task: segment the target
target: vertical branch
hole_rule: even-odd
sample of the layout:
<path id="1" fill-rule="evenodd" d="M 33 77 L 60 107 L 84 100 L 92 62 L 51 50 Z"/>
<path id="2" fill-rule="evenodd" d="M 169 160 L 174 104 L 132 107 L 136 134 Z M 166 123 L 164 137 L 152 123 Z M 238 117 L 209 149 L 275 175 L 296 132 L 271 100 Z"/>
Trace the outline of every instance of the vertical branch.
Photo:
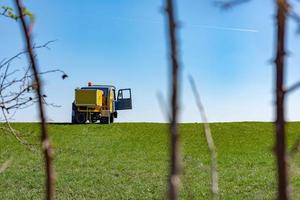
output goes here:
<path id="1" fill-rule="evenodd" d="M 28 52 L 28 56 L 33 74 L 36 86 L 36 93 L 38 100 L 39 112 L 41 124 L 41 136 L 42 148 L 44 156 L 45 161 L 46 179 L 46 200 L 54 200 L 54 191 L 55 193 L 54 184 L 55 180 L 54 176 L 54 172 L 52 158 L 53 154 L 49 139 L 47 127 L 46 123 L 45 114 L 42 95 L 43 93 L 42 88 L 42 84 L 39 75 L 38 67 L 37 65 L 31 39 L 31 30 L 32 26 L 27 25 L 24 13 L 24 8 L 21 3 L 21 0 L 14 0 L 18 11 L 18 15 L 20 16 L 21 27 L 24 37 L 25 42 L 26 40 L 26 48 Z"/>
<path id="2" fill-rule="evenodd" d="M 168 199 L 174 200 L 178 199 L 180 177 L 181 166 L 180 161 L 179 138 L 179 134 L 177 125 L 178 121 L 178 82 L 179 72 L 178 74 L 179 68 L 177 54 L 177 45 L 176 22 L 174 9 L 173 0 L 166 0 L 166 11 L 168 23 L 169 42 L 170 50 L 170 57 L 172 68 L 172 73 L 171 82 L 172 86 L 171 101 L 171 113 L 170 124 L 171 150 L 171 158 L 170 169 L 169 182 L 168 195 Z"/>
<path id="3" fill-rule="evenodd" d="M 208 121 L 203 104 L 202 104 L 200 96 L 196 88 L 196 86 L 193 78 L 190 75 L 189 79 L 192 90 L 195 97 L 196 103 L 201 116 L 201 118 L 204 124 L 205 137 L 206 137 L 208 148 L 210 154 L 211 164 L 211 187 L 212 199 L 217 200 L 215 199 L 219 199 L 219 195 L 218 176 L 217 157 L 216 147 L 215 147 L 210 127 Z"/>
<path id="4" fill-rule="evenodd" d="M 277 162 L 278 184 L 278 195 L 277 199 L 284 200 L 290 199 L 288 197 L 288 188 L 287 165 L 286 149 L 285 132 L 285 97 L 284 82 L 285 62 L 284 63 L 285 56 L 285 40 L 286 22 L 286 18 L 288 10 L 288 4 L 286 0 L 277 0 L 277 18 L 276 16 L 277 24 L 277 50 L 275 62 L 276 66 L 276 120 L 275 124 L 276 128 L 276 152 Z"/>

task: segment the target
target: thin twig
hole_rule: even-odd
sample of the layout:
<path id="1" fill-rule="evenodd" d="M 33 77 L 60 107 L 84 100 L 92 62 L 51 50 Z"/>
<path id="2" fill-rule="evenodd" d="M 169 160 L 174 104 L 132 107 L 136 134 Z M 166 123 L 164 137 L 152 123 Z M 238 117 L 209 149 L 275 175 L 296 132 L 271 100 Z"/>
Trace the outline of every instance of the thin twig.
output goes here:
<path id="1" fill-rule="evenodd" d="M 43 92 L 42 83 L 39 76 L 38 66 L 36 60 L 31 38 L 31 33 L 33 25 L 32 23 L 28 25 L 25 20 L 26 20 L 23 14 L 24 7 L 21 2 L 21 0 L 14 0 L 20 17 L 22 31 L 23 33 L 24 39 L 26 43 L 26 48 L 28 52 L 28 57 L 34 76 L 35 82 L 37 87 L 35 91 L 38 99 L 38 103 L 40 115 L 41 125 L 41 139 L 42 147 L 44 155 L 46 171 L 46 200 L 54 200 L 55 196 L 54 197 L 55 188 L 54 183 L 55 181 L 53 165 L 53 151 L 49 139 L 45 116 L 43 100 L 42 98 Z"/>
<path id="2" fill-rule="evenodd" d="M 3 59 L 0 63 L 0 69 L 3 66 L 7 65 L 9 63 L 17 58 L 20 58 L 20 56 L 28 53 L 28 50 L 23 50 L 25 51 L 22 51 L 13 56 L 8 59 Z M 31 48 L 35 49 L 39 49 L 44 48 L 50 49 L 49 45 L 52 43 L 53 43 L 57 40 L 49 40 L 51 41 L 47 41 L 46 43 L 40 45 L 36 45 Z"/>
<path id="3" fill-rule="evenodd" d="M 210 156 L 211 162 L 211 187 L 212 199 L 216 200 L 219 199 L 218 173 L 217 160 L 217 156 L 216 147 L 215 147 L 211 131 L 205 111 L 203 104 L 202 104 L 200 96 L 197 90 L 196 85 L 192 76 L 189 76 L 189 80 L 195 99 L 201 118 L 204 124 L 204 130 Z"/>

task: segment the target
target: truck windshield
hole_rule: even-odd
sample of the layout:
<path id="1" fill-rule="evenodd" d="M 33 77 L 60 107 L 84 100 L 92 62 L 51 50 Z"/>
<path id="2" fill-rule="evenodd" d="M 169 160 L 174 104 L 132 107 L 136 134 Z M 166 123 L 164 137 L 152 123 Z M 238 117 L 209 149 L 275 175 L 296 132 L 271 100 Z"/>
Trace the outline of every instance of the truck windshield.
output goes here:
<path id="1" fill-rule="evenodd" d="M 95 87 L 91 86 L 89 87 L 83 87 L 80 89 L 91 90 L 101 90 L 102 91 L 104 96 L 107 96 L 108 94 L 108 88 Z"/>

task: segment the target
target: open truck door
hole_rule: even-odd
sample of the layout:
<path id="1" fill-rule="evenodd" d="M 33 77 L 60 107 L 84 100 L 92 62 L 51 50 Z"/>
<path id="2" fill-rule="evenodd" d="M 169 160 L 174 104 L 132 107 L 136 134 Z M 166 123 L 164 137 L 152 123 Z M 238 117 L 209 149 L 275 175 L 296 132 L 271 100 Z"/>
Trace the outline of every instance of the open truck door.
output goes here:
<path id="1" fill-rule="evenodd" d="M 119 89 L 118 92 L 116 106 L 116 110 L 123 110 L 132 109 L 132 100 L 131 89 L 129 88 L 125 88 L 127 89 Z"/>

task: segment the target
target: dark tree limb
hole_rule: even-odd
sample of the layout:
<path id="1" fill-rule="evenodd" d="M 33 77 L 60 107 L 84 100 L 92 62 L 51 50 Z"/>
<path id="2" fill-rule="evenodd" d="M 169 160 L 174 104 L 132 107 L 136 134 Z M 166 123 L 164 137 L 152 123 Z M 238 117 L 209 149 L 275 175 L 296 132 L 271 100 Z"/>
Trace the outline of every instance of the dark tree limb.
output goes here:
<path id="1" fill-rule="evenodd" d="M 43 100 L 42 95 L 43 97 L 43 89 L 41 81 L 39 75 L 38 67 L 33 48 L 31 37 L 32 23 L 28 25 L 25 18 L 23 11 L 25 10 L 23 4 L 22 6 L 21 0 L 14 0 L 17 8 L 18 14 L 20 17 L 20 23 L 26 45 L 26 48 L 28 52 L 28 58 L 30 62 L 31 69 L 32 69 L 36 86 L 36 89 L 35 89 L 38 101 L 39 111 L 41 123 L 41 139 L 43 152 L 45 161 L 46 177 L 46 200 L 53 200 L 55 193 L 55 188 L 54 183 L 55 181 L 53 165 L 53 151 L 49 139 L 45 115 Z"/>
<path id="2" fill-rule="evenodd" d="M 285 123 L 286 125 L 285 116 L 285 95 L 292 92 L 300 87 L 300 82 L 296 83 L 289 88 L 285 90 L 285 60 L 286 50 L 285 46 L 286 28 L 287 17 L 289 17 L 295 21 L 298 25 L 298 32 L 300 29 L 300 17 L 293 10 L 289 5 L 288 0 L 276 0 L 276 7 L 277 11 L 276 22 L 277 33 L 276 44 L 276 57 L 275 61 L 276 69 L 276 81 L 275 85 L 276 91 L 276 111 L 275 109 L 276 117 L 275 125 L 276 133 L 276 142 L 275 147 L 277 163 L 278 186 L 278 194 L 277 198 L 281 200 L 285 200 L 289 199 L 288 193 L 289 187 L 288 181 L 287 166 L 288 158 L 286 151 L 286 136 Z M 232 0 L 227 4 L 222 3 L 223 8 L 228 8 L 233 6 L 242 2 L 246 2 L 249 0 Z"/>
<path id="3" fill-rule="evenodd" d="M 171 111 L 170 128 L 169 126 L 170 131 L 171 149 L 170 147 L 171 153 L 170 171 L 169 178 L 168 199 L 173 200 L 178 199 L 179 193 L 180 176 L 181 170 L 181 166 L 179 140 L 179 133 L 177 124 L 178 122 L 178 105 L 179 107 L 178 98 L 178 88 L 179 70 L 180 70 L 178 62 L 178 55 L 177 32 L 177 23 L 175 17 L 174 4 L 173 0 L 166 0 L 166 12 L 167 16 L 169 40 L 170 56 L 170 62 L 172 71 L 171 82 L 172 87 L 171 94 Z"/>
<path id="4" fill-rule="evenodd" d="M 285 112 L 285 89 L 284 91 L 285 83 L 284 79 L 285 75 L 285 57 L 286 51 L 285 47 L 286 27 L 286 20 L 288 13 L 288 4 L 286 0 L 276 0 L 277 12 L 276 20 L 277 24 L 277 44 L 276 42 L 277 49 L 275 62 L 276 66 L 276 119 L 275 123 L 276 131 L 276 146 L 275 144 L 277 163 L 278 185 L 278 194 L 277 198 L 281 200 L 285 200 L 289 199 L 288 194 L 288 186 L 287 163 L 286 149 Z"/>

